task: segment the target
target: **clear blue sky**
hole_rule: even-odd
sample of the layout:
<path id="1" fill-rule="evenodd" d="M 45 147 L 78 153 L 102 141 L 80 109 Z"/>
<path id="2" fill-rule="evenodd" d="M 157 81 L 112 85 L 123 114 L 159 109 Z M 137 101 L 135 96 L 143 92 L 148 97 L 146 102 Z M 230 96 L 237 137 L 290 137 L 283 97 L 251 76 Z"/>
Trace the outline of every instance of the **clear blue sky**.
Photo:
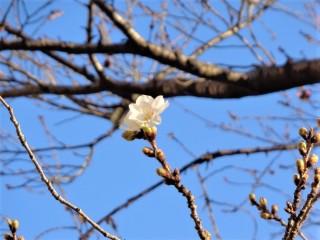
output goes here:
<path id="1" fill-rule="evenodd" d="M 289 115 L 293 116 L 293 112 L 280 106 L 278 101 L 284 99 L 284 95 L 279 93 L 262 96 L 228 100 L 203 99 L 188 97 L 169 99 L 170 106 L 163 115 L 163 122 L 159 128 L 159 145 L 166 153 L 168 160 L 173 167 L 182 166 L 193 159 L 167 135 L 172 132 L 197 156 L 209 151 L 269 145 L 267 143 L 250 139 L 212 127 L 183 110 L 182 105 L 216 124 L 224 123 L 246 129 L 253 130 L 260 136 L 264 134 L 258 122 L 251 120 L 232 122 L 229 117 L 229 112 L 242 116 L 265 116 L 270 115 L 285 116 Z M 119 130 L 110 138 L 98 145 L 92 163 L 82 176 L 70 185 L 63 186 L 68 198 L 79 206 L 94 219 L 98 219 L 120 203 L 158 180 L 155 170 L 158 166 L 156 162 L 142 155 L 141 148 L 147 144 L 142 141 L 128 142 L 124 141 Z M 184 199 L 171 187 L 163 186 L 152 193 L 115 217 L 120 235 L 129 240 L 150 239 L 154 240 L 167 239 L 197 239 Z M 28 239 L 33 239 L 40 232 L 50 227 L 72 224 L 72 219 L 62 206 L 53 199 L 44 187 L 40 188 L 35 192 L 24 189 L 6 190 L 6 184 L 15 185 L 21 183 L 21 178 L 0 178 L 1 186 L 1 201 L 0 210 L 2 215 L 19 219 L 21 223 L 20 232 Z M 86 142 L 107 130 L 111 126 L 108 122 L 92 117 L 82 117 L 60 125 L 56 123 L 75 115 L 74 113 L 53 111 L 40 104 L 32 104 L 24 98 L 9 101 L 14 109 L 29 142 L 34 147 L 48 146 L 48 139 L 40 125 L 38 117 L 43 116 L 55 136 L 69 144 Z M 319 49 L 305 41 L 298 33 L 299 29 L 311 32 L 312 28 L 280 13 L 270 11 L 262 18 L 277 34 L 277 39 L 272 41 L 260 24 L 255 24 L 254 28 L 265 48 L 276 49 L 279 42 L 294 59 L 301 59 L 301 49 L 307 58 L 319 57 Z M 260 155 L 221 158 L 208 166 L 200 166 L 204 176 L 213 170 L 232 165 L 245 168 L 260 169 L 268 165 L 273 158 L 277 159 L 274 164 L 275 174 L 267 173 L 263 181 L 288 193 L 292 192 L 293 186 L 291 178 L 293 169 L 282 170 L 279 166 L 293 164 L 297 156 L 296 152 L 279 154 Z M 223 239 L 248 239 L 252 236 L 253 226 L 252 217 L 257 216 L 259 230 L 257 239 L 269 239 L 269 233 L 282 230 L 277 224 L 271 224 L 258 218 L 258 212 L 246 203 L 243 211 L 234 214 L 225 212 L 228 206 L 212 205 Z M 49 10 L 61 8 L 65 15 L 45 26 L 38 34 L 56 37 L 60 36 L 64 39 L 81 42 L 85 37 L 84 29 L 86 18 L 84 9 L 71 0 L 60 0 L 55 2 Z M 206 183 L 212 198 L 217 201 L 227 203 L 235 203 L 243 201 L 250 191 L 249 185 L 237 186 L 226 183 L 226 178 L 233 182 L 250 183 L 254 180 L 249 174 L 239 170 L 229 169 L 214 176 Z M 217 49 L 201 58 L 207 61 L 241 64 L 253 63 L 253 58 L 246 50 L 232 49 Z M 183 177 L 183 181 L 196 195 L 199 202 L 199 211 L 204 220 L 204 224 L 211 230 L 198 183 L 191 169 Z M 306 124 L 301 122 L 289 123 L 278 121 L 269 121 L 268 123 L 277 130 L 280 136 L 284 134 L 288 123 L 291 136 L 298 136 L 294 129 Z M 282 210 L 287 197 L 264 188 L 258 188 L 255 193 L 259 196 L 264 195 L 272 202 L 278 203 Z M 0 114 L 0 130 L 14 133 L 6 111 L 1 107 Z M 75 234 L 68 230 L 46 235 L 43 239 L 47 240 L 62 239 L 75 239 Z M 305 110 L 312 111 L 309 105 L 296 99 L 296 89 L 285 93 L 297 104 L 301 104 Z M 69 163 L 83 161 L 70 154 L 64 153 L 58 155 L 61 161 Z M 32 169 L 31 162 L 12 165 L 17 169 Z M 298 0 L 281 1 L 297 9 L 301 6 Z M 272 51 L 278 63 L 283 63 L 284 57 L 277 51 Z M 31 0 L 28 4 L 36 6 L 42 1 Z M 137 22 L 138 29 L 143 35 L 145 30 Z M 282 143 L 283 139 L 272 136 L 276 142 Z M 234 39 L 229 39 L 224 44 L 234 43 Z M 6 5 L 8 1 L 2 0 L 2 5 Z M 287 217 L 281 209 L 280 215 Z M 109 226 L 104 225 L 107 230 L 111 230 Z"/>

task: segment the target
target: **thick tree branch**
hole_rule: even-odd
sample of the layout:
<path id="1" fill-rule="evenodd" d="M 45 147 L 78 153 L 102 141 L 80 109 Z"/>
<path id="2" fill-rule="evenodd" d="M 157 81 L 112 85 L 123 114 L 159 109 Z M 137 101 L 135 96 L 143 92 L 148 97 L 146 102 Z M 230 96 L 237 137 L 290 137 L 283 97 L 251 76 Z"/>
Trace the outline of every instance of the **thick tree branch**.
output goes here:
<path id="1" fill-rule="evenodd" d="M 163 81 L 153 81 L 145 83 L 133 83 L 118 81 L 113 81 L 94 83 L 90 85 L 72 86 L 64 86 L 44 84 L 40 85 L 29 85 L 19 88 L 9 88 L 0 91 L 0 95 L 7 97 L 15 97 L 42 94 L 72 95 L 77 94 L 90 94 L 105 91 L 109 91 L 119 96 L 128 97 L 133 93 L 142 94 L 147 94 L 155 96 L 159 95 L 163 95 L 167 97 L 184 96 L 193 96 L 211 98 L 236 98 L 259 95 L 285 90 L 292 88 L 309 84 L 320 83 L 320 60 L 304 60 L 297 62 L 288 62 L 283 66 L 261 67 L 246 73 L 249 79 L 239 86 L 237 85 L 219 82 L 203 79 L 194 80 L 190 79 L 170 79 Z"/>

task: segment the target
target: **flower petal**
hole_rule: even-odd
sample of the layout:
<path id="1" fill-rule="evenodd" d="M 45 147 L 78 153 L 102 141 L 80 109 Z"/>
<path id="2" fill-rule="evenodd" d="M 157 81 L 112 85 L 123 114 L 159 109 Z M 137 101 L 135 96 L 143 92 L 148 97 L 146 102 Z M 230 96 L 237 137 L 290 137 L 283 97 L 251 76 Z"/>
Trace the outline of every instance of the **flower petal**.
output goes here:
<path id="1" fill-rule="evenodd" d="M 141 126 L 137 120 L 136 119 L 132 119 L 132 113 L 129 111 L 122 121 L 120 127 L 130 131 L 139 131 Z"/>
<path id="2" fill-rule="evenodd" d="M 152 120 L 153 124 L 155 125 L 159 125 L 161 122 L 161 116 L 159 115 L 155 115 Z"/>
<path id="3" fill-rule="evenodd" d="M 138 105 L 134 103 L 130 103 L 132 104 L 129 104 L 129 110 L 132 111 L 138 111 Z"/>
<path id="4" fill-rule="evenodd" d="M 136 104 L 139 105 L 141 105 L 143 103 L 151 104 L 154 99 L 153 98 L 153 97 L 146 95 L 140 95 L 136 100 Z"/>
<path id="5" fill-rule="evenodd" d="M 169 102 L 164 100 L 163 96 L 157 96 L 154 100 L 152 104 L 152 108 L 154 109 L 154 113 L 155 112 L 158 114 L 162 113 L 169 105 Z"/>

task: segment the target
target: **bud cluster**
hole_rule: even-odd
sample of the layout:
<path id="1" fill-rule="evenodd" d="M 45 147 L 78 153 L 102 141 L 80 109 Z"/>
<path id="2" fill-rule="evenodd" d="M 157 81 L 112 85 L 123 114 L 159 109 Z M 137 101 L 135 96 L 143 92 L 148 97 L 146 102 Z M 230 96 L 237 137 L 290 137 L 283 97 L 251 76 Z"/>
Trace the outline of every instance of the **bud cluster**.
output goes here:
<path id="1" fill-rule="evenodd" d="M 314 132 L 314 130 L 312 129 L 308 130 L 304 127 L 299 129 L 299 135 L 307 142 L 309 142 L 315 144 L 320 143 L 320 132 Z"/>
<path id="2" fill-rule="evenodd" d="M 174 185 L 179 183 L 180 181 L 180 173 L 178 169 L 175 169 L 172 171 L 169 165 L 166 160 L 164 152 L 159 148 L 157 146 L 156 141 L 156 137 L 157 131 L 155 127 L 153 128 L 144 128 L 142 129 L 144 136 L 145 139 L 148 140 L 151 145 L 151 147 L 143 147 L 142 152 L 148 157 L 154 158 L 158 160 L 158 161 L 161 165 L 161 167 L 156 170 L 156 173 L 165 180 L 165 183 L 169 185 Z"/>
<path id="3" fill-rule="evenodd" d="M 294 193 L 294 198 L 292 202 L 288 201 L 286 203 L 285 211 L 290 214 L 287 224 L 278 216 L 278 211 L 279 209 L 277 205 L 272 205 L 270 209 L 268 209 L 268 202 L 266 198 L 262 197 L 257 202 L 255 194 L 251 193 L 249 196 L 250 203 L 260 211 L 260 217 L 264 219 L 273 220 L 280 222 L 282 226 L 286 226 L 285 239 L 293 239 L 291 235 L 294 236 L 299 230 L 299 228 L 309 213 L 312 206 L 319 196 L 320 182 L 320 167 L 316 167 L 318 160 L 318 156 L 315 154 L 311 154 L 313 146 L 320 143 L 320 132 L 315 132 L 312 128 L 309 130 L 305 128 L 299 128 L 299 134 L 303 140 L 298 145 L 298 149 L 301 156 L 296 162 L 297 173 L 293 177 L 293 181 L 296 186 Z M 307 181 L 309 177 L 309 172 L 314 168 L 314 176 L 311 185 L 311 189 L 304 204 L 301 208 L 300 212 L 297 211 L 301 202 L 302 191 L 307 188 Z M 287 234 L 290 234 L 290 238 L 286 238 Z"/>
<path id="4" fill-rule="evenodd" d="M 301 192 L 306 188 L 309 175 L 311 169 L 315 168 L 313 181 L 311 184 L 311 192 L 317 192 L 320 184 L 320 167 L 316 168 L 318 161 L 318 156 L 315 154 L 310 154 L 314 144 L 320 143 L 320 132 L 315 133 L 313 129 L 308 130 L 305 128 L 299 128 L 299 135 L 304 139 L 298 145 L 298 150 L 302 157 L 296 161 L 297 173 L 293 177 L 293 181 L 297 188 L 296 188 L 293 202 L 288 202 L 287 201 L 285 211 L 293 216 L 297 215 L 296 210 L 297 212 L 299 202 L 301 201 Z"/>
<path id="5" fill-rule="evenodd" d="M 302 157 L 302 158 L 297 160 L 296 162 L 297 172 L 299 173 L 294 175 L 293 180 L 296 186 L 302 188 L 306 184 L 308 177 L 308 169 L 315 167 L 318 162 L 318 156 L 315 154 L 310 155 L 310 152 L 314 144 L 316 144 L 320 142 L 320 132 L 315 133 L 313 129 L 308 130 L 305 128 L 300 128 L 299 131 L 299 135 L 304 139 L 298 145 L 298 149 Z"/>
<path id="6" fill-rule="evenodd" d="M 268 209 L 268 201 L 265 197 L 261 197 L 258 202 L 254 193 L 250 193 L 249 196 L 250 203 L 254 206 L 258 207 L 257 208 L 260 212 L 260 216 L 261 218 L 269 220 L 273 219 L 279 221 L 280 219 L 278 215 L 279 208 L 278 205 L 274 204 L 272 205 L 270 209 Z"/>
<path id="7" fill-rule="evenodd" d="M 20 224 L 18 220 L 14 219 L 7 219 L 7 223 L 11 233 L 5 233 L 4 236 L 4 240 L 24 240 L 24 238 L 23 236 L 19 236 L 17 237 L 16 233 L 19 228 Z"/>
<path id="8" fill-rule="evenodd" d="M 308 130 L 304 127 L 299 129 L 299 134 L 304 140 L 308 142 L 310 141 L 310 142 L 315 144 L 320 143 L 320 132 L 316 132 L 316 134 L 313 129 Z"/>

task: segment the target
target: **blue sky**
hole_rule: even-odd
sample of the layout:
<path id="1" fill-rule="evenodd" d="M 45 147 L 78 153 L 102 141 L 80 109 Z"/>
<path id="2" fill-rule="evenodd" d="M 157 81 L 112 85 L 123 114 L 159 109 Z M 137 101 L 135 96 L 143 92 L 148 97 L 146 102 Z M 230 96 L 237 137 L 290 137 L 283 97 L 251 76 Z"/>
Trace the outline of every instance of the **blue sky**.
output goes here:
<path id="1" fill-rule="evenodd" d="M 275 93 L 262 96 L 237 99 L 221 100 L 184 97 L 169 99 L 170 106 L 163 115 L 163 122 L 159 128 L 158 144 L 165 151 L 171 166 L 180 167 L 193 159 L 167 135 L 172 132 L 197 156 L 208 151 L 270 145 L 268 143 L 250 139 L 209 126 L 183 109 L 182 105 L 215 124 L 226 123 L 236 127 L 250 130 L 264 136 L 258 121 L 250 120 L 231 122 L 229 112 L 242 116 L 295 116 L 294 112 L 281 106 L 277 101 L 285 99 L 283 93 Z M 160 178 L 154 173 L 159 164 L 141 154 L 141 148 L 147 144 L 142 141 L 126 142 L 121 137 L 121 131 L 117 131 L 114 135 L 97 146 L 91 166 L 74 183 L 64 186 L 67 197 L 94 219 L 98 219 L 125 200 L 153 183 L 157 182 Z M 174 189 L 167 186 L 163 186 L 114 217 L 119 227 L 119 235 L 129 240 L 134 239 L 197 239 L 184 199 Z M 5 185 L 22 183 L 20 178 L 1 178 L 1 215 L 19 219 L 21 223 L 20 233 L 28 239 L 33 239 L 40 232 L 50 227 L 59 226 L 68 226 L 72 224 L 72 217 L 50 195 L 43 186 L 34 192 L 25 189 L 7 190 Z M 48 138 L 39 124 L 39 115 L 43 116 L 48 126 L 58 138 L 70 144 L 86 142 L 109 129 L 110 124 L 103 120 L 86 116 L 61 124 L 56 123 L 75 115 L 74 113 L 53 111 L 41 104 L 33 104 L 28 100 L 21 98 L 10 100 L 27 138 L 30 144 L 35 147 L 47 146 Z M 277 34 L 277 39 L 273 42 L 258 22 L 253 27 L 265 47 L 272 50 L 278 63 L 284 63 L 284 56 L 275 50 L 280 43 L 294 59 L 300 59 L 302 49 L 307 59 L 319 57 L 319 49 L 305 41 L 298 33 L 299 29 L 312 33 L 314 29 L 280 13 L 270 11 L 262 18 Z M 293 186 L 291 178 L 294 169 L 283 170 L 279 166 L 293 164 L 298 156 L 298 152 L 280 153 L 272 153 L 267 156 L 262 154 L 221 158 L 208 166 L 200 166 L 201 172 L 205 175 L 216 169 L 232 165 L 240 168 L 262 169 L 274 159 L 275 174 L 267 173 L 262 181 L 292 194 Z M 252 217 L 257 217 L 258 230 L 257 239 L 264 239 L 267 234 L 281 230 L 277 224 L 270 223 L 258 218 L 258 212 L 246 203 L 242 212 L 230 213 L 225 211 L 229 207 L 213 204 L 213 210 L 223 239 L 248 239 L 252 236 L 253 226 Z M 86 17 L 84 9 L 72 1 L 59 0 L 48 10 L 62 8 L 65 13 L 62 17 L 46 25 L 36 34 L 54 37 L 62 36 L 66 40 L 82 42 L 85 36 L 84 31 L 81 27 L 85 25 Z M 226 179 L 237 182 L 249 183 L 254 180 L 248 173 L 234 169 L 229 169 L 214 176 L 206 183 L 212 198 L 218 202 L 229 203 L 237 203 L 243 201 L 251 190 L 248 185 L 235 186 L 226 183 Z M 247 65 L 255 61 L 246 50 L 232 49 L 214 49 L 200 58 L 209 62 Z M 203 207 L 203 198 L 194 171 L 190 170 L 183 177 L 183 182 L 194 192 L 199 202 L 199 211 L 207 227 L 211 230 L 206 211 Z M 296 129 L 306 122 L 295 122 L 267 121 L 281 136 L 285 133 L 288 124 L 291 136 L 297 136 Z M 265 188 L 258 188 L 255 193 L 259 196 L 266 196 L 270 202 L 278 203 L 282 210 L 287 197 Z M 42 238 L 47 240 L 62 239 L 75 239 L 76 234 L 68 229 L 49 234 Z M 2 108 L 0 112 L 1 132 L 5 131 L 14 132 L 6 111 Z M 314 111 L 309 105 L 296 99 L 296 89 L 286 92 L 293 102 L 309 112 Z M 61 162 L 78 162 L 83 160 L 69 153 L 58 153 Z M 32 169 L 31 162 L 24 162 L 11 166 L 17 169 Z M 301 7 L 299 0 L 281 1 L 293 8 Z M 137 20 L 138 30 L 144 35 L 144 30 Z M 233 44 L 236 40 L 232 38 L 222 44 Z M 40 1 L 32 0 L 29 6 L 38 5 Z M 274 140 L 280 144 L 284 141 L 273 136 Z M 284 218 L 288 217 L 280 209 L 280 213 Z M 112 231 L 109 226 L 103 225 L 108 230 Z M 319 116 L 318 112 L 312 114 Z M 315 91 L 319 91 L 319 85 Z M 49 156 L 50 161 L 54 160 Z"/>

